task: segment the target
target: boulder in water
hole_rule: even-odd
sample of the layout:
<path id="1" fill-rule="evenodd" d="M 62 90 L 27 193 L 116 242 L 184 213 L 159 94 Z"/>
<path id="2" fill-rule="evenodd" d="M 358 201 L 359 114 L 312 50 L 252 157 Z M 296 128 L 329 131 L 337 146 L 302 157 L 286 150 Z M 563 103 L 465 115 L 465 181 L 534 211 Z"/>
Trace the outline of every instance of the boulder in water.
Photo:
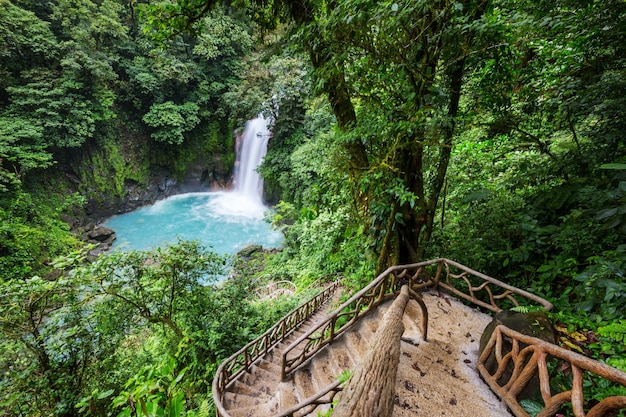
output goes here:
<path id="1" fill-rule="evenodd" d="M 88 236 L 89 238 L 99 242 L 103 242 L 110 241 L 113 236 L 115 235 L 115 231 L 109 228 L 102 226 L 98 226 L 88 232 Z"/>

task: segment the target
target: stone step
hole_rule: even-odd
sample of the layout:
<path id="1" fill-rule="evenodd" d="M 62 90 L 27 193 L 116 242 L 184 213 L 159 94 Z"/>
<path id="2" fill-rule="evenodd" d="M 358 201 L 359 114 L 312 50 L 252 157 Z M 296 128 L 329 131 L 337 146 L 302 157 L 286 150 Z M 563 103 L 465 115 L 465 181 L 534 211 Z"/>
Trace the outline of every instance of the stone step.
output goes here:
<path id="1" fill-rule="evenodd" d="M 266 400 L 269 398 L 269 394 L 262 390 L 263 387 L 253 386 L 249 385 L 237 380 L 230 386 L 227 392 L 244 394 L 249 396 L 263 398 Z"/>
<path id="2" fill-rule="evenodd" d="M 340 371 L 338 375 L 344 371 L 354 369 L 360 361 L 361 356 L 358 352 L 354 350 L 352 346 L 348 344 L 346 338 L 343 336 L 341 340 L 337 341 L 331 350 L 332 363 L 335 365 L 336 371 Z"/>
<path id="3" fill-rule="evenodd" d="M 259 362 L 255 363 L 261 369 L 270 372 L 275 375 L 279 375 L 281 371 L 281 367 L 279 361 L 273 362 L 274 361 L 269 361 L 262 358 Z"/>
<path id="4" fill-rule="evenodd" d="M 296 371 L 292 378 L 292 382 L 299 402 L 313 395 L 317 392 L 317 388 L 315 385 L 313 378 L 313 374 L 311 368 L 307 366 Z"/>
<path id="5" fill-rule="evenodd" d="M 338 374 L 337 372 L 341 372 L 338 367 L 333 358 L 334 344 L 331 344 L 318 353 L 312 360 L 310 365 L 311 375 L 313 379 L 313 384 L 317 390 L 321 389 L 335 381 Z"/>
<path id="6" fill-rule="evenodd" d="M 232 417 L 246 417 L 273 416 L 279 412 L 279 406 L 277 401 L 273 398 L 268 402 L 260 405 L 256 405 L 244 407 L 233 409 L 228 410 L 228 414 Z"/>
<path id="7" fill-rule="evenodd" d="M 260 391 L 264 392 L 269 395 L 274 395 L 276 387 L 280 381 L 280 373 L 273 373 L 254 365 L 250 368 L 250 373 L 244 373 L 239 379 L 242 383 L 252 386 L 258 386 Z"/>
<path id="8" fill-rule="evenodd" d="M 380 323 L 379 323 L 383 316 L 384 315 L 378 314 L 376 312 L 372 312 L 361 319 L 360 326 L 366 327 L 369 332 L 374 335 L 377 331 Z"/>
<path id="9" fill-rule="evenodd" d="M 246 407 L 255 406 L 259 406 L 266 403 L 269 397 L 264 395 L 263 396 L 259 395 L 261 394 L 253 396 L 241 393 L 225 392 L 222 401 L 224 408 L 228 410 Z"/>
<path id="10" fill-rule="evenodd" d="M 346 344 L 350 346 L 352 356 L 358 356 L 358 360 L 360 363 L 360 358 L 362 358 L 364 354 L 374 341 L 374 334 L 365 326 L 359 326 L 359 329 L 356 331 L 348 332 L 345 336 Z"/>
<path id="11" fill-rule="evenodd" d="M 297 394 L 291 381 L 281 383 L 278 387 L 276 396 L 278 400 L 279 404 L 280 411 L 284 411 L 297 404 L 298 402 Z"/>

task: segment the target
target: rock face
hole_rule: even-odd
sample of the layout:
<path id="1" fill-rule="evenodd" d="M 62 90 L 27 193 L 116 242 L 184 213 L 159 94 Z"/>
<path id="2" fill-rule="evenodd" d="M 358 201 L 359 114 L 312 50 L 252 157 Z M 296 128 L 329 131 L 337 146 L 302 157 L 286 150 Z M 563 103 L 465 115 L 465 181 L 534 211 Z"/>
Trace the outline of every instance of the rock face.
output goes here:
<path id="1" fill-rule="evenodd" d="M 556 333 L 545 312 L 541 311 L 536 311 L 525 313 L 510 311 L 505 310 L 497 314 L 491 322 L 486 327 L 481 337 L 480 342 L 479 355 L 482 353 L 493 333 L 496 326 L 502 324 L 520 333 L 537 338 L 552 343 L 556 343 Z M 519 397 L 519 399 L 531 398 L 539 389 L 539 378 L 536 374 L 530 381 Z M 487 370 L 492 374 L 497 370 L 497 364 L 494 353 L 492 353 L 485 363 Z M 507 368 L 499 382 L 506 381 L 511 377 L 513 370 L 513 365 L 510 361 Z M 504 338 L 503 343 L 503 355 L 511 351 L 512 345 L 510 341 Z M 523 349 L 527 345 L 521 344 L 520 349 Z"/>
<path id="2" fill-rule="evenodd" d="M 181 180 L 174 178 L 171 172 L 163 168 L 157 168 L 153 171 L 147 184 L 141 183 L 128 179 L 124 182 L 124 198 L 101 195 L 94 195 L 89 198 L 85 210 L 86 219 L 78 219 L 67 221 L 74 226 L 83 225 L 88 221 L 99 221 L 116 214 L 123 214 L 154 203 L 159 200 L 181 193 L 190 192 L 209 191 L 229 187 L 229 169 L 224 164 L 220 156 L 216 155 L 213 159 L 209 160 L 203 157 L 199 157 L 189 165 L 186 175 Z"/>

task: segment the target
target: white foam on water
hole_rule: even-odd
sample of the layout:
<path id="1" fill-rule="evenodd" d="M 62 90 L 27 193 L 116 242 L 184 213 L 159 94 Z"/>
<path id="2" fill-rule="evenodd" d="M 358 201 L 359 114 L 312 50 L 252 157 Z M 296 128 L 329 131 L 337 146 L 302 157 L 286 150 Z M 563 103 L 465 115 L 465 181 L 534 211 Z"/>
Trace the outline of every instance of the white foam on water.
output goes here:
<path id="1" fill-rule="evenodd" d="M 204 214 L 214 218 L 223 217 L 223 221 L 232 222 L 241 222 L 247 220 L 259 220 L 263 219 L 264 215 L 268 208 L 257 199 L 252 198 L 248 195 L 235 191 L 231 192 L 219 192 L 211 193 L 212 197 L 208 201 L 205 207 L 206 211 Z"/>

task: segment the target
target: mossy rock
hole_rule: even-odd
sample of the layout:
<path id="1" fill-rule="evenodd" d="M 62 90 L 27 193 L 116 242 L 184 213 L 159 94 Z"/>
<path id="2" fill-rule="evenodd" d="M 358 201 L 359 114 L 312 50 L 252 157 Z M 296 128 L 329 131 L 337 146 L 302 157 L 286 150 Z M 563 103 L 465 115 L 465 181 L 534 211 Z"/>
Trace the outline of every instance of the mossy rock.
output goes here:
<path id="1" fill-rule="evenodd" d="M 494 330 L 497 325 L 503 325 L 525 335 L 535 337 L 551 343 L 556 343 L 556 333 L 547 316 L 544 311 L 535 311 L 524 313 L 506 310 L 497 314 L 492 321 L 486 327 L 481 337 L 480 344 L 480 353 L 482 353 Z"/>
<path id="2" fill-rule="evenodd" d="M 247 259 L 258 253 L 262 252 L 264 248 L 260 245 L 248 245 L 239 251 L 236 255 L 237 257 Z"/>

